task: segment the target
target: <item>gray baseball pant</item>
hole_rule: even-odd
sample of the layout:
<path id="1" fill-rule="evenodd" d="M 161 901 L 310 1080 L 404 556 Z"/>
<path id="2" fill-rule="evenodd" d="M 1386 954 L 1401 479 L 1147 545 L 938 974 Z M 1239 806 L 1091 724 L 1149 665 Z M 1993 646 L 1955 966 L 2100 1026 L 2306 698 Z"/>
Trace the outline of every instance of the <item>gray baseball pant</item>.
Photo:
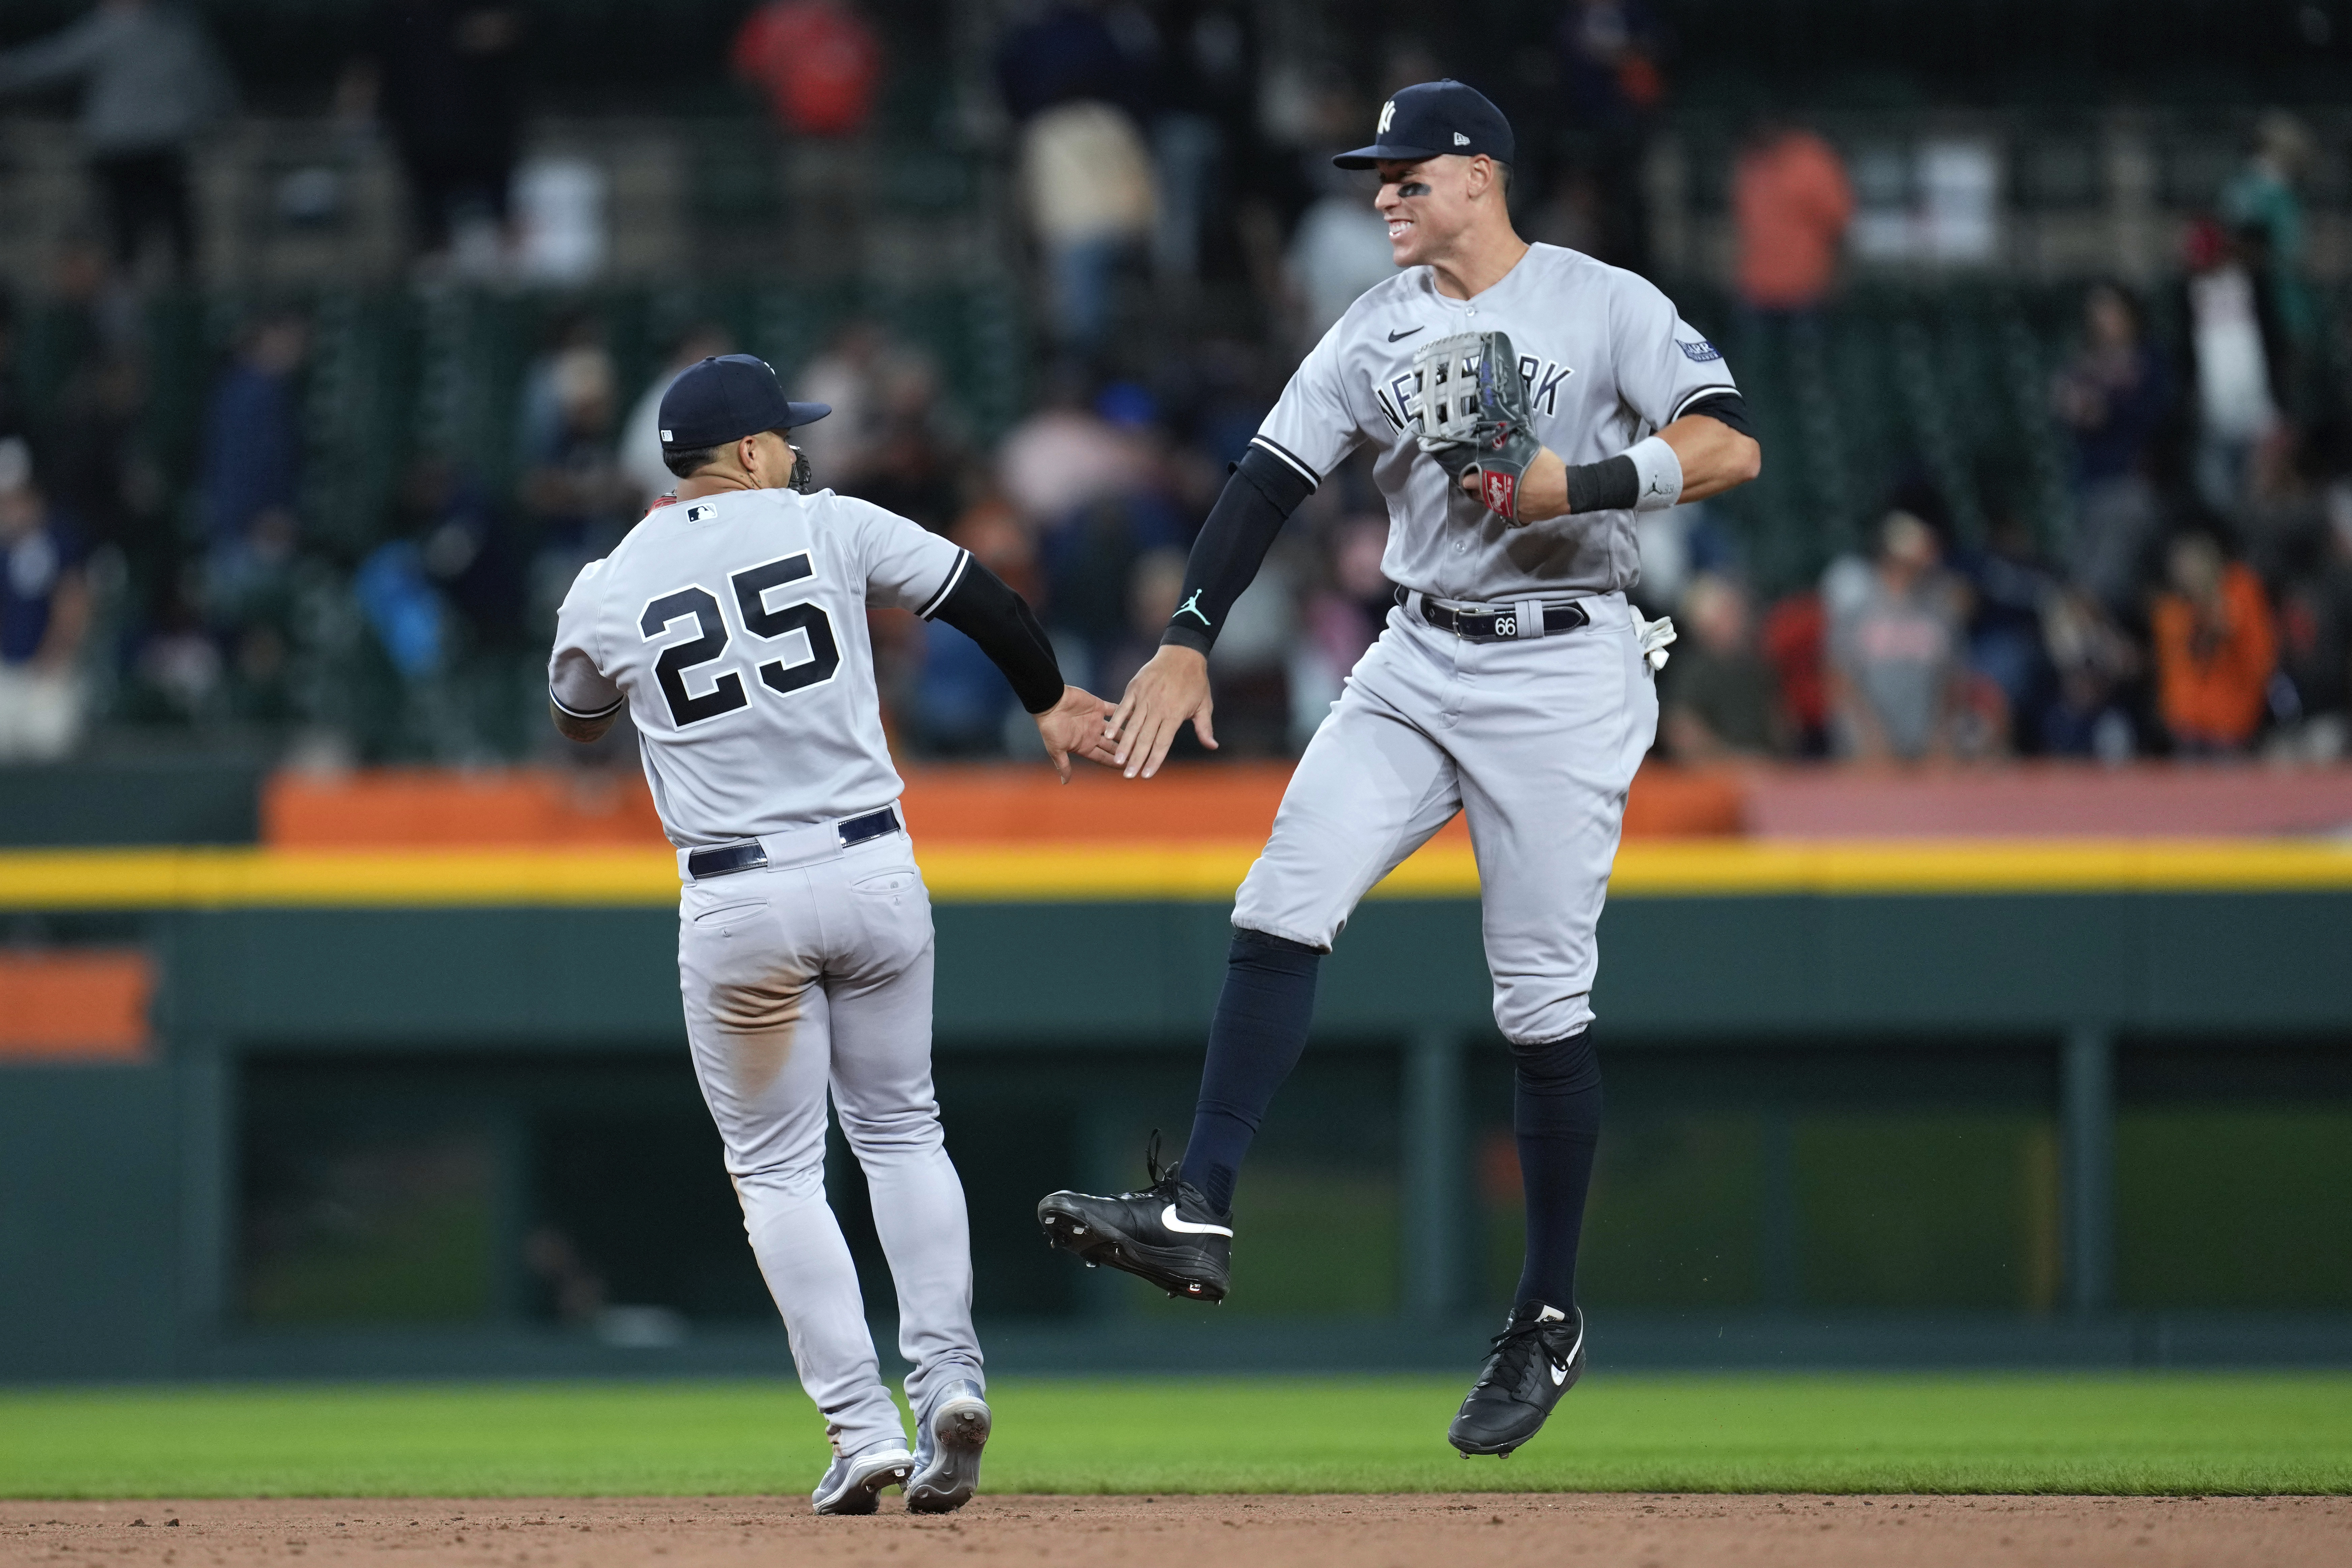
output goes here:
<path id="1" fill-rule="evenodd" d="M 830 823 L 767 840 L 771 867 L 685 884 L 681 892 L 679 967 L 688 1033 L 698 1082 L 719 1130 L 756 1260 L 786 1325 L 800 1383 L 826 1417 L 829 1435 L 844 1453 L 907 1434 L 879 1373 L 851 1256 L 824 1189 L 827 1094 L 868 1183 L 877 1228 L 897 1291 L 908 1402 L 919 1415 L 931 1390 L 946 1380 L 983 1377 L 971 1312 L 972 1284 L 965 1195 L 944 1146 L 930 1071 L 934 936 L 928 894 L 904 831 L 843 850 Z"/>
<path id="2" fill-rule="evenodd" d="M 1658 698 L 1622 593 L 1580 599 L 1592 622 L 1576 631 L 1489 643 L 1469 643 L 1397 607 L 1307 748 L 1285 792 L 1268 842 L 1239 889 L 1234 925 L 1328 950 L 1363 894 L 1456 814 L 1466 814 L 1482 886 L 1483 932 L 1499 1031 L 1517 1045 L 1557 1040 L 1588 1025 L 1598 962 L 1596 935 L 1631 780 L 1655 734 Z"/>

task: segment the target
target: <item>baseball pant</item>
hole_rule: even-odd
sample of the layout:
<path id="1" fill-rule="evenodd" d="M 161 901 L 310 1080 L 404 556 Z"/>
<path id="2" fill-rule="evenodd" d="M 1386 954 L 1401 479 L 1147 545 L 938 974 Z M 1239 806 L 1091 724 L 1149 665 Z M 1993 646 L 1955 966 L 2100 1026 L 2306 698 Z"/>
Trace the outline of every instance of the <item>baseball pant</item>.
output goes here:
<path id="1" fill-rule="evenodd" d="M 940 1382 L 982 1375 L 973 1325 L 966 1197 L 944 1146 L 930 1071 L 934 936 L 928 894 L 903 831 L 843 850 L 830 824 L 769 841 L 771 868 L 686 883 L 681 894 L 679 965 L 688 1032 L 698 1082 L 719 1132 L 757 1261 L 785 1322 L 798 1375 L 844 1453 L 907 1434 L 879 1374 L 852 1259 L 823 1187 L 827 1096 L 869 1185 L 875 1222 L 898 1297 L 900 1353 L 912 1366 L 905 1393 L 918 1414 Z"/>
<path id="2" fill-rule="evenodd" d="M 1622 593 L 1582 599 L 1591 624 L 1568 632 L 1485 644 L 1463 640 L 1397 608 L 1309 744 L 1286 789 L 1267 845 L 1241 886 L 1233 920 L 1238 925 L 1328 950 L 1363 894 L 1457 813 L 1466 814 L 1482 885 L 1482 920 L 1497 1026 L 1507 1040 L 1522 1045 L 1560 1040 L 1591 1022 L 1591 994 L 1598 967 L 1596 935 L 1630 783 L 1654 735 L 1659 706 Z"/>

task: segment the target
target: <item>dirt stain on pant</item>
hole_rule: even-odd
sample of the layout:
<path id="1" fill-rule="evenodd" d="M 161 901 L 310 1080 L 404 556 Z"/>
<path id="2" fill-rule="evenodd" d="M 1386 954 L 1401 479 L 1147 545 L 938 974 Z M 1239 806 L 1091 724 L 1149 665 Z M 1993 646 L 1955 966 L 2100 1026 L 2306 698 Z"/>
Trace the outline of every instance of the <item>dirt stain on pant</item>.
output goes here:
<path id="1" fill-rule="evenodd" d="M 728 1037 L 733 1048 L 731 1073 L 734 1090 L 745 1098 L 756 1097 L 774 1081 L 790 1057 L 811 979 L 806 977 L 780 973 L 759 980 L 714 987 L 709 1003 L 713 1023 Z"/>

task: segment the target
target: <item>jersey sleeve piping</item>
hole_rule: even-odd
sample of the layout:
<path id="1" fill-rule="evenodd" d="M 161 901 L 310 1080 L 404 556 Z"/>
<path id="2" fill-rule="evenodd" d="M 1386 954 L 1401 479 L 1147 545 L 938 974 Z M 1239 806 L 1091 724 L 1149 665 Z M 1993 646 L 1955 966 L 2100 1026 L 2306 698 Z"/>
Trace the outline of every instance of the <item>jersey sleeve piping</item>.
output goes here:
<path id="1" fill-rule="evenodd" d="M 1718 384 L 1696 388 L 1688 392 L 1675 404 L 1667 423 L 1682 418 L 1696 404 L 1710 398 L 1737 392 L 1738 388 L 1728 385 Z"/>
<path id="2" fill-rule="evenodd" d="M 1262 447 L 1297 471 L 1307 485 L 1310 491 L 1319 488 L 1320 477 L 1307 463 L 1263 434 L 1252 437 L 1252 444 Z"/>
<path id="3" fill-rule="evenodd" d="M 971 558 L 970 550 L 959 549 L 956 560 L 940 588 L 918 612 L 919 617 L 926 621 L 931 620 L 944 604 L 963 577 Z"/>
<path id="4" fill-rule="evenodd" d="M 625 695 L 616 697 L 613 703 L 601 709 L 591 712 L 585 712 L 572 707 L 562 701 L 551 686 L 549 693 L 550 701 L 557 708 L 567 716 L 582 720 L 593 720 L 608 716 L 617 712 L 626 702 Z"/>

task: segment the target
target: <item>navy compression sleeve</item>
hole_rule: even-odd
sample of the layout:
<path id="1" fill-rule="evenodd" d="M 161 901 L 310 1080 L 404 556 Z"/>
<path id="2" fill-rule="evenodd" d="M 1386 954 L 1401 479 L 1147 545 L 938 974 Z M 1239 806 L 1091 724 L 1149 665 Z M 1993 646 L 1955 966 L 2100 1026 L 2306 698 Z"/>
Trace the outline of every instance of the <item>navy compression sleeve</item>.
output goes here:
<path id="1" fill-rule="evenodd" d="M 969 557 L 958 581 L 929 618 L 940 620 L 970 636 L 1004 675 L 1026 711 L 1034 715 L 1051 709 L 1060 699 L 1066 688 L 1050 640 L 1025 600 L 976 559 Z"/>
<path id="2" fill-rule="evenodd" d="M 1183 583 L 1183 599 L 1161 638 L 1162 644 L 1180 643 L 1206 654 L 1222 629 L 1228 611 L 1253 580 L 1273 541 L 1291 512 L 1313 491 L 1314 486 L 1295 468 L 1254 444 L 1235 465 L 1192 549 Z"/>

